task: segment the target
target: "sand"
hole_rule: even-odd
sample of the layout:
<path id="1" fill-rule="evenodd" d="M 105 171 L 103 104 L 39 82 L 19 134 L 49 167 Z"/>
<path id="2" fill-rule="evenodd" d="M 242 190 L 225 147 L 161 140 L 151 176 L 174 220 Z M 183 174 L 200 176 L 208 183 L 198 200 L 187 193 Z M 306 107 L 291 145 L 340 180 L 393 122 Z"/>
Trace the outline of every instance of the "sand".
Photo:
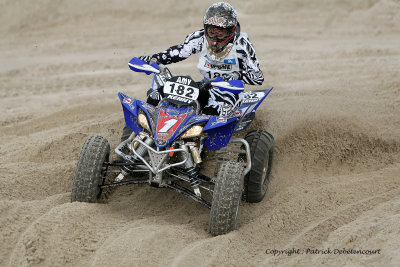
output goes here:
<path id="1" fill-rule="evenodd" d="M 69 203 L 73 173 L 82 144 L 88 136 L 98 134 L 108 139 L 113 147 L 117 146 L 124 121 L 117 93 L 121 91 L 135 98 L 144 99 L 151 77 L 130 71 L 127 64 L 133 56 L 152 54 L 183 41 L 186 35 L 202 27 L 202 16 L 211 1 L 156 1 L 0 0 L 0 189 L 0 266 L 323 266 L 399 266 L 400 256 L 400 0 L 260 1 L 234 1 L 243 30 L 248 33 L 257 53 L 265 79 L 264 84 L 246 90 L 276 87 L 260 108 L 253 127 L 267 130 L 276 137 L 276 154 L 269 191 L 263 202 L 256 204 L 242 203 L 238 229 L 224 236 L 212 237 L 208 232 L 209 209 L 172 191 L 137 185 L 117 188 L 106 202 L 97 204 Z M 170 66 L 172 73 L 201 78 L 196 68 L 198 57 L 194 55 L 187 60 Z"/>

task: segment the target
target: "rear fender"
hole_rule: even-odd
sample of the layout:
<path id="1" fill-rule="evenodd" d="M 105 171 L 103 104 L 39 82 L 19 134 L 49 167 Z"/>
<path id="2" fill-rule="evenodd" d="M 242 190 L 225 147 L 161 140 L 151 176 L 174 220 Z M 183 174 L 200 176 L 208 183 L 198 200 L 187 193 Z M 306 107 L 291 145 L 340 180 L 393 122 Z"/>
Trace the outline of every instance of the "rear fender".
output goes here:
<path id="1" fill-rule="evenodd" d="M 255 117 L 255 113 L 257 109 L 263 101 L 269 94 L 272 91 L 273 87 L 265 90 L 258 90 L 246 92 L 244 94 L 243 100 L 241 104 L 237 110 L 234 115 L 238 118 L 239 122 L 238 122 L 236 127 L 235 132 L 245 131 L 251 123 Z"/>
<path id="2" fill-rule="evenodd" d="M 208 149 L 213 150 L 219 149 L 227 146 L 234 132 L 236 124 L 237 118 L 233 117 L 221 117 L 213 116 L 208 122 L 205 126 L 203 130 L 208 136 L 203 140 Z"/>

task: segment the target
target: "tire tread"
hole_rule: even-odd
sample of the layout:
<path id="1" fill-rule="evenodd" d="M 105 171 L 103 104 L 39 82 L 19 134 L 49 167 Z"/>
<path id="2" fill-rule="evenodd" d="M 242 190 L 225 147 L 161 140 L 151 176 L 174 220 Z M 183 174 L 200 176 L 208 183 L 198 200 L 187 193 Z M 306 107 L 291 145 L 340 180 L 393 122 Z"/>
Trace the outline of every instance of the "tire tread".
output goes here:
<path id="1" fill-rule="evenodd" d="M 108 160 L 110 152 L 110 146 L 107 140 L 100 136 L 89 136 L 86 140 L 82 147 L 75 172 L 72 187 L 71 198 L 71 202 L 77 201 L 82 202 L 97 202 L 101 192 L 99 185 L 104 177 L 102 175 L 102 170 L 104 162 Z"/>
<path id="2" fill-rule="evenodd" d="M 249 173 L 245 176 L 244 180 L 245 186 L 245 192 L 244 196 L 246 201 L 252 203 L 260 202 L 265 196 L 267 190 L 263 191 L 261 181 L 262 183 L 262 176 L 265 162 L 268 154 L 270 158 L 270 163 L 266 179 L 268 184 L 269 180 L 273 156 L 274 143 L 274 139 L 272 135 L 266 131 L 262 130 L 256 130 L 247 134 L 245 138 L 249 144 L 250 148 L 250 154 L 252 162 L 252 167 Z"/>
<path id="3" fill-rule="evenodd" d="M 225 234 L 237 228 L 237 220 L 243 186 L 243 167 L 239 162 L 231 161 L 221 163 L 214 190 L 210 216 L 210 231 L 213 236 Z"/>

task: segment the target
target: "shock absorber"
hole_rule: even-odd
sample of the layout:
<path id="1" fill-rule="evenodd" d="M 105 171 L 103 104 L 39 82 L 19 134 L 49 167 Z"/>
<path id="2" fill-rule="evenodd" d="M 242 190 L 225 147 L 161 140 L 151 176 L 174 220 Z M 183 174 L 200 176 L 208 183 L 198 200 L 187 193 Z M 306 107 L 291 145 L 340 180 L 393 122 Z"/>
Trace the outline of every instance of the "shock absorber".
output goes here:
<path id="1" fill-rule="evenodd" d="M 189 175 L 190 183 L 190 184 L 192 187 L 197 186 L 201 183 L 200 182 L 197 178 L 194 177 L 197 177 L 197 172 L 196 167 L 191 167 L 193 168 L 186 169 L 187 174 Z"/>
<path id="2" fill-rule="evenodd" d="M 132 152 L 134 148 L 136 152 L 136 153 L 142 157 L 144 156 L 147 151 L 147 148 L 143 145 L 138 142 L 132 142 L 136 139 L 138 139 L 142 141 L 149 146 L 151 146 L 154 144 L 154 140 L 149 136 L 142 132 L 130 143 L 129 144 L 129 148 Z M 127 175 L 131 172 L 132 172 L 134 167 L 132 166 L 126 166 L 126 165 L 121 167 L 121 173 L 115 178 L 115 182 L 120 182 Z M 135 153 L 133 157 L 136 161 L 137 160 L 137 156 Z"/>
<path id="3" fill-rule="evenodd" d="M 187 160 L 184 165 L 185 166 L 185 170 L 187 173 L 189 177 L 190 184 L 193 189 L 195 194 L 199 197 L 201 197 L 201 193 L 199 187 L 200 182 L 197 178 L 197 171 L 195 163 L 193 161 L 191 154 L 187 145 L 184 144 L 180 147 L 186 151 L 188 156 Z"/>
<path id="4" fill-rule="evenodd" d="M 133 166 L 125 165 L 121 167 L 120 171 L 121 171 L 119 175 L 115 178 L 115 182 L 119 182 L 123 180 L 123 178 L 127 175 L 132 171 L 133 171 Z"/>
<path id="5" fill-rule="evenodd" d="M 185 169 L 188 169 L 194 167 L 195 165 L 192 158 L 187 145 L 183 144 L 181 145 L 181 149 L 185 150 L 185 151 L 188 156 L 186 162 L 184 164 Z"/>
<path id="6" fill-rule="evenodd" d="M 143 145 L 138 142 L 135 142 L 133 146 L 134 146 L 132 149 L 132 145 L 130 146 L 131 150 L 135 149 L 135 152 L 142 157 L 144 156 L 147 151 L 147 148 Z M 138 138 L 142 141 L 149 146 L 152 146 L 154 143 L 154 139 L 147 135 L 142 132 L 143 133 L 140 133 Z M 137 159 L 137 155 L 135 153 L 134 158 Z"/>

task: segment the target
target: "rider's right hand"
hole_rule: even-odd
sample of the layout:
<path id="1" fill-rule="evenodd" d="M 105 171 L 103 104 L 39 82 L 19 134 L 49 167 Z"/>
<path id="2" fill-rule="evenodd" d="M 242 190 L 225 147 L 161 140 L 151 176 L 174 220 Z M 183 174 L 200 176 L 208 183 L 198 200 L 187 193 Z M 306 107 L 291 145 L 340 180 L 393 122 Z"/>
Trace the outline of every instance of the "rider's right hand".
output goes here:
<path id="1" fill-rule="evenodd" d="M 208 104 L 209 94 L 209 90 L 212 88 L 211 83 L 206 83 L 208 84 L 204 84 L 198 89 L 200 89 L 199 92 L 198 100 L 200 104 L 201 108 L 207 105 Z"/>

